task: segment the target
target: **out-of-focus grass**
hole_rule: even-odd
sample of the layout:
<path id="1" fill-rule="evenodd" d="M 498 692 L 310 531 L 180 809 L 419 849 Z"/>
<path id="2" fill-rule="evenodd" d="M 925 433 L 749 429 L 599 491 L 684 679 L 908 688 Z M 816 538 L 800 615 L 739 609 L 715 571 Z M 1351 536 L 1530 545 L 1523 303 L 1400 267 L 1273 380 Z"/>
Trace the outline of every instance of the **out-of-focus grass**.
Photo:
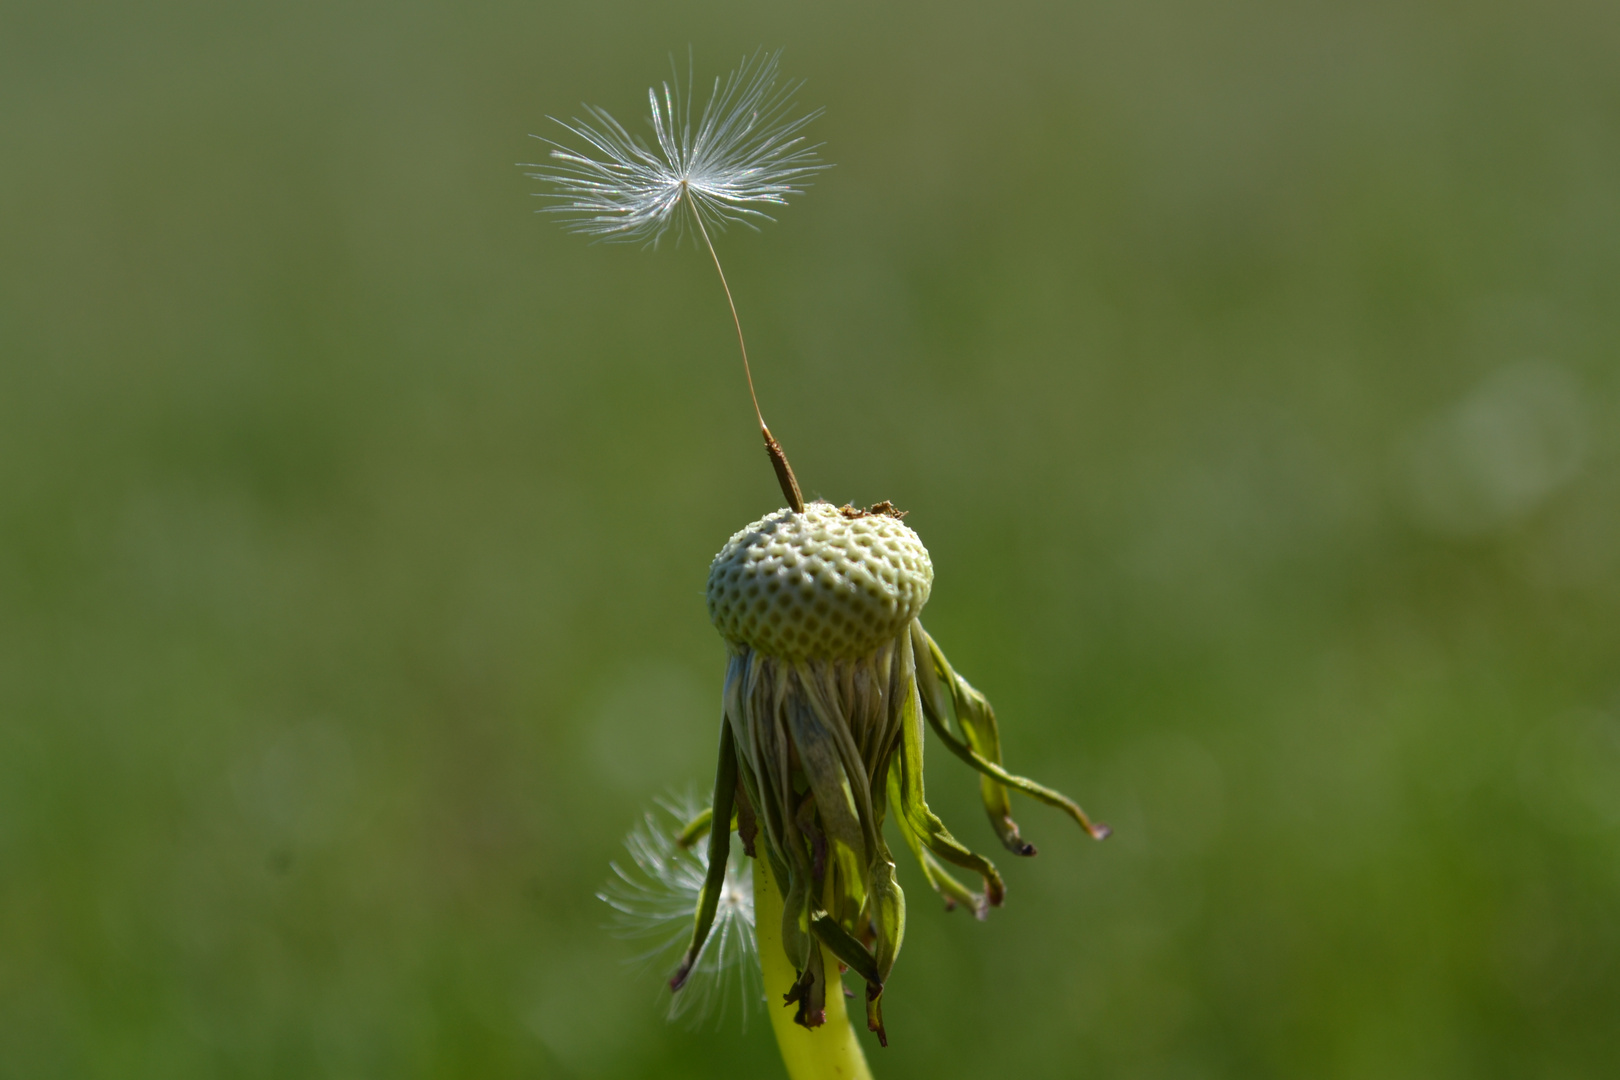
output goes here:
<path id="1" fill-rule="evenodd" d="M 880 1076 L 1605 1076 L 1620 1053 L 1620 550 L 1620 307 L 1620 17 L 1611 3 L 1205 7 L 1148 5 L 644 6 L 12 5 L 0 18 L 0 901 L 0 1075 L 23 1077 L 772 1076 L 769 1036 L 666 1029 L 655 979 L 627 966 L 591 894 L 644 803 L 709 771 L 722 658 L 701 601 L 706 562 L 728 534 L 778 501 L 752 429 L 720 293 L 694 251 L 590 247 L 529 215 L 530 134 L 583 98 L 633 116 L 673 49 L 716 71 L 756 44 L 785 45 L 836 167 L 767 234 L 723 238 L 769 417 L 812 493 L 904 505 L 936 559 L 929 627 L 1002 714 L 1010 764 L 1072 792 L 1117 830 L 1101 847 L 1035 806 L 1020 815 L 1043 855 L 1008 867 L 1010 904 L 984 925 L 940 913 L 910 868 L 911 932 L 891 990 Z M 988 850 L 969 776 L 936 751 L 929 792 L 961 836 Z"/>

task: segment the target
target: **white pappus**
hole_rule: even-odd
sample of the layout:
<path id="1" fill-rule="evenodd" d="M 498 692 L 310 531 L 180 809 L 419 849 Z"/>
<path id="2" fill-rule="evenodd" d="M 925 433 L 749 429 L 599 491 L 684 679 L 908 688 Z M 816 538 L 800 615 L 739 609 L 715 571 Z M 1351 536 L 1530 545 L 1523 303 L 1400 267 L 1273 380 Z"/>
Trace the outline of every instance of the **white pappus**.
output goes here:
<path id="1" fill-rule="evenodd" d="M 750 225 L 772 219 L 760 205 L 784 205 L 788 195 L 801 193 L 809 176 L 827 167 L 800 133 L 822 110 L 795 115 L 793 99 L 802 82 L 778 83 L 779 51 L 748 56 L 723 81 L 717 78 L 695 126 L 692 115 L 693 80 L 690 63 L 684 93 L 679 78 L 648 90 L 654 145 L 650 147 L 602 108 L 584 105 L 586 119 L 554 120 L 588 146 L 581 150 L 535 135 L 553 147 L 550 166 L 530 163 L 521 167 L 541 170 L 526 174 L 556 189 L 540 196 L 560 201 L 543 210 L 563 214 L 569 229 L 605 240 L 657 242 L 673 225 L 680 232 L 688 224 L 678 211 L 683 201 L 703 225 L 722 227 L 731 221 Z"/>

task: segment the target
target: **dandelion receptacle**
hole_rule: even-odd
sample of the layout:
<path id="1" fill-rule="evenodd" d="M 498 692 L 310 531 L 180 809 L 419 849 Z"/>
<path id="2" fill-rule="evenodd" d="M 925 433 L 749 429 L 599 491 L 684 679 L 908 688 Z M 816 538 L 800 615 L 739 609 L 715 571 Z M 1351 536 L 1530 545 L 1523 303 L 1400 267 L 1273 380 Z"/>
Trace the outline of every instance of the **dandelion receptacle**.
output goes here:
<path id="1" fill-rule="evenodd" d="M 656 242 L 672 229 L 701 243 L 719 276 L 732 314 L 759 429 L 786 504 L 733 534 L 711 563 L 707 587 L 708 613 L 728 648 L 712 803 L 683 823 L 647 821 L 627 842 L 636 872 L 621 871 L 604 896 L 621 914 L 651 925 L 689 919 L 690 933 L 669 985 L 680 996 L 733 955 L 761 965 L 767 1010 L 793 1080 L 870 1075 L 846 1016 L 840 975 L 847 971 L 863 986 L 866 1026 L 887 1046 L 882 997 L 904 941 L 907 906 L 885 830 L 888 820 L 947 909 L 964 906 L 981 918 L 1004 901 L 1006 885 L 992 861 L 961 843 L 926 803 L 923 766 L 925 729 L 978 775 L 986 816 L 1003 847 L 1020 857 L 1036 854 L 1011 815 L 1013 790 L 1065 812 L 1095 839 L 1108 835 L 1068 797 L 1004 769 L 996 715 L 985 697 L 957 672 L 919 620 L 935 581 L 928 551 L 889 502 L 863 509 L 803 499 L 791 466 L 759 410 L 740 321 L 711 233 L 732 223 L 755 225 L 822 167 L 801 131 L 818 114 L 794 112 L 795 85 L 778 82 L 776 54 L 757 54 L 713 87 L 707 104 L 693 120 L 691 82 L 650 91 L 652 144 L 643 143 L 600 108 L 564 125 L 587 149 L 553 144 L 553 165 L 537 173 L 574 229 L 600 239 Z M 758 949 L 737 949 L 738 927 L 752 923 Z M 753 875 L 737 874 L 736 856 L 754 859 Z"/>

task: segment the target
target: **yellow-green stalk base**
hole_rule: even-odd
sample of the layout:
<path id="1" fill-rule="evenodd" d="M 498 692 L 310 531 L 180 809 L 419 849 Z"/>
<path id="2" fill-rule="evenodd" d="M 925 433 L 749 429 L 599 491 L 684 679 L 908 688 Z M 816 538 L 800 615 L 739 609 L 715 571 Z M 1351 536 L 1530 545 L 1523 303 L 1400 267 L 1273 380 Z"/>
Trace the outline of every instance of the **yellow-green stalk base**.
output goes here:
<path id="1" fill-rule="evenodd" d="M 871 1080 L 871 1074 L 855 1032 L 848 1019 L 837 959 L 826 955 L 827 985 L 824 1024 L 812 1031 L 794 1023 L 794 1008 L 783 1005 L 784 996 L 799 977 L 785 954 L 781 939 L 782 897 L 765 858 L 755 859 L 754 874 L 755 922 L 759 957 L 762 965 L 766 1007 L 790 1080 Z"/>

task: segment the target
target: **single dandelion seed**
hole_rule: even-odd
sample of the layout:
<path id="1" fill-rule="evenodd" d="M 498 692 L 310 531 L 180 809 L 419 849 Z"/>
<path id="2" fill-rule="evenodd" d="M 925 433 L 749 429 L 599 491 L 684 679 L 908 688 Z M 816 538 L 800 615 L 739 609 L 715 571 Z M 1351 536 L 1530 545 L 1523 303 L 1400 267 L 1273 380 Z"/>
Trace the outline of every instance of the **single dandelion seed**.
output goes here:
<path id="1" fill-rule="evenodd" d="M 659 801 L 624 839 L 627 861 L 610 863 L 611 876 L 597 895 L 613 909 L 612 930 L 623 938 L 647 942 L 648 947 L 631 960 L 669 970 L 690 938 L 692 923 L 706 880 L 706 859 L 692 848 L 703 835 L 683 836 L 683 827 L 702 816 L 702 806 L 691 795 Z M 735 1009 L 746 1029 L 748 1016 L 762 999 L 759 964 L 755 947 L 753 882 L 741 863 L 730 863 L 717 899 L 713 928 L 697 959 L 687 991 L 668 998 L 667 1018 L 697 1027 L 712 1019 L 718 1027 Z"/>
<path id="2" fill-rule="evenodd" d="M 753 227 L 773 219 L 763 207 L 785 205 L 789 195 L 801 193 L 812 175 L 826 168 L 801 133 L 822 111 L 798 112 L 793 102 L 801 84 L 779 80 L 779 51 L 748 56 L 725 80 L 717 78 L 695 125 L 692 118 L 693 70 L 690 60 L 684 92 L 679 75 L 648 92 L 653 143 L 649 145 L 600 107 L 583 106 L 587 119 L 553 120 L 585 145 L 582 149 L 537 136 L 551 146 L 551 165 L 529 164 L 520 167 L 541 170 L 527 174 L 555 189 L 541 196 L 558 201 L 542 211 L 561 214 L 570 230 L 607 241 L 641 241 L 654 246 L 671 229 L 694 229 L 711 256 L 733 316 L 751 401 L 776 477 L 791 507 L 803 510 L 803 498 L 784 451 L 765 423 L 754 386 L 740 319 L 710 232 L 735 222 Z"/>

